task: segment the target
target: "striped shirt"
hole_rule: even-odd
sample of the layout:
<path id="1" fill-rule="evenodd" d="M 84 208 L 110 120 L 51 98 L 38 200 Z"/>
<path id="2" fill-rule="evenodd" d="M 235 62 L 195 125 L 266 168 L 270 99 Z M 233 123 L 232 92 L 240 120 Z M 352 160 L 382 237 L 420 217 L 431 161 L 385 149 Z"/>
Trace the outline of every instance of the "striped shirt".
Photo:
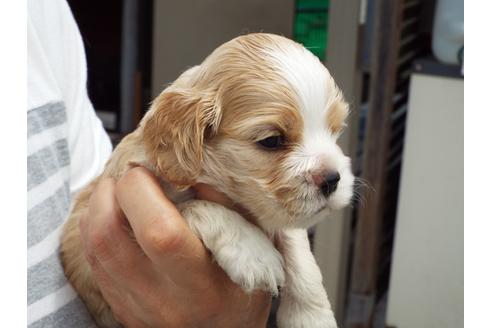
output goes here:
<path id="1" fill-rule="evenodd" d="M 67 3 L 63 0 L 28 0 L 28 90 L 27 135 L 27 232 L 28 260 L 27 285 L 28 327 L 90 327 L 94 324 L 84 305 L 64 276 L 59 257 L 60 231 L 69 213 L 72 196 L 100 172 L 111 151 L 110 142 L 94 112 L 86 91 L 86 67 L 84 50 L 80 35 Z"/>

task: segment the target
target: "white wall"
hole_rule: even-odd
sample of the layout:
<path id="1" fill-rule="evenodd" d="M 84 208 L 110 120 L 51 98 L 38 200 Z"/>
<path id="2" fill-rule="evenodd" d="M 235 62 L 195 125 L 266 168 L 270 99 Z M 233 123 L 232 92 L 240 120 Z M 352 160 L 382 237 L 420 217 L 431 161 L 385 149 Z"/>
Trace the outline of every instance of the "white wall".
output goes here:
<path id="1" fill-rule="evenodd" d="M 464 81 L 460 79 L 441 78 L 422 75 L 413 75 L 411 82 L 410 96 L 398 211 L 387 315 L 387 325 L 399 328 L 445 328 L 463 327 L 463 260 L 463 206 L 464 186 L 463 177 L 464 121 L 463 117 L 464 97 L 463 93 Z"/>

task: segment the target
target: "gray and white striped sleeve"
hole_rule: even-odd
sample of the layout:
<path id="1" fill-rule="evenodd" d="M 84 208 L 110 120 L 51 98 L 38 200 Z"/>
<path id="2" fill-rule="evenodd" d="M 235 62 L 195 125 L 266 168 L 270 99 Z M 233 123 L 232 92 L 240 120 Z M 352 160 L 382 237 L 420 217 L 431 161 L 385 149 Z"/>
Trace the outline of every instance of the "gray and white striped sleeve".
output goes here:
<path id="1" fill-rule="evenodd" d="M 28 141 L 27 168 L 27 190 L 28 194 L 27 215 L 27 235 L 28 257 L 27 287 L 28 327 L 76 327 L 85 328 L 94 325 L 92 320 L 84 305 L 65 278 L 59 257 L 59 240 L 62 226 L 69 213 L 71 199 L 70 192 L 70 154 L 68 149 L 67 138 L 68 130 L 66 112 L 62 102 L 44 104 L 40 107 L 29 110 L 27 116 Z"/>

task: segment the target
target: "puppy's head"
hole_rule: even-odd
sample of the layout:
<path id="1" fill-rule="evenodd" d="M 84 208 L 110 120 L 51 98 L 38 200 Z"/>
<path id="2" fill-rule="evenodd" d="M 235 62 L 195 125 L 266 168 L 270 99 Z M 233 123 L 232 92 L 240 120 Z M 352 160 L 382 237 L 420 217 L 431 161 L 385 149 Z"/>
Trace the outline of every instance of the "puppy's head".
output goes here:
<path id="1" fill-rule="evenodd" d="M 350 162 L 336 143 L 348 114 L 348 107 L 330 74 L 317 58 L 299 44 L 279 36 L 267 34 L 252 34 L 235 38 L 216 49 L 202 64 L 187 71 L 158 96 L 143 122 L 143 135 L 148 157 L 159 175 L 176 184 L 185 187 L 200 182 L 209 184 L 228 195 L 258 218 L 258 222 L 265 230 L 283 227 L 306 227 L 335 210 L 348 204 L 352 195 L 354 177 L 351 172 Z"/>

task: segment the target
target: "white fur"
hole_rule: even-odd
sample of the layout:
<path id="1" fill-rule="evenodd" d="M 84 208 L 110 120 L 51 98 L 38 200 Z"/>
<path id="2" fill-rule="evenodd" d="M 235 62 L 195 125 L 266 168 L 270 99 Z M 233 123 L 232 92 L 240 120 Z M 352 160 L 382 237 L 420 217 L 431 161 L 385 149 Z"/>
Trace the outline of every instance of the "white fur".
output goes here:
<path id="1" fill-rule="evenodd" d="M 243 287 L 245 291 L 250 292 L 256 289 L 260 289 L 268 291 L 277 296 L 279 286 L 284 286 L 284 273 L 282 256 L 273 245 L 266 235 L 257 227 L 251 224 L 237 213 L 215 203 L 198 200 L 192 200 L 179 205 L 179 209 L 188 222 L 193 231 L 198 234 L 206 247 L 210 250 L 218 264 L 228 275 L 231 280 Z"/>
<path id="2" fill-rule="evenodd" d="M 322 276 L 320 271 L 310 250 L 309 242 L 306 230 L 300 229 L 287 229 L 279 234 L 279 238 L 280 248 L 285 260 L 286 276 L 286 282 L 285 286 L 281 291 L 281 302 L 277 314 L 277 321 L 280 328 L 336 328 L 337 324 L 333 314 L 332 310 L 322 283 Z"/>
<path id="3" fill-rule="evenodd" d="M 341 179 L 338 184 L 338 188 L 328 199 L 322 195 L 319 195 L 318 187 L 313 184 L 306 184 L 303 197 L 308 196 L 312 201 L 308 203 L 303 217 L 296 219 L 296 227 L 307 227 L 319 222 L 312 217 L 322 212 L 326 216 L 329 211 L 322 209 L 326 208 L 331 211 L 339 209 L 348 204 L 352 196 L 354 177 L 351 171 L 350 159 L 344 155 L 337 143 L 338 134 L 334 134 L 328 129 L 325 118 L 333 103 L 341 98 L 341 94 L 329 72 L 317 57 L 303 47 L 290 47 L 280 50 L 266 50 L 281 71 L 285 79 L 296 92 L 304 124 L 302 144 L 292 152 L 285 165 L 285 169 L 292 177 L 301 176 L 305 177 L 307 181 L 311 181 L 311 173 L 320 170 L 327 170 L 340 173 Z"/>
<path id="4" fill-rule="evenodd" d="M 329 75 L 325 73 L 326 69 L 315 56 L 303 47 L 288 47 L 280 49 L 272 50 L 265 50 L 277 65 L 282 74 L 287 81 L 295 90 L 299 98 L 299 103 L 302 111 L 310 122 L 306 122 L 308 126 L 315 124 L 320 120 L 320 114 L 324 110 L 329 99 L 328 89 Z"/>

